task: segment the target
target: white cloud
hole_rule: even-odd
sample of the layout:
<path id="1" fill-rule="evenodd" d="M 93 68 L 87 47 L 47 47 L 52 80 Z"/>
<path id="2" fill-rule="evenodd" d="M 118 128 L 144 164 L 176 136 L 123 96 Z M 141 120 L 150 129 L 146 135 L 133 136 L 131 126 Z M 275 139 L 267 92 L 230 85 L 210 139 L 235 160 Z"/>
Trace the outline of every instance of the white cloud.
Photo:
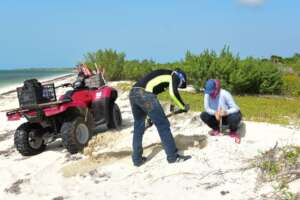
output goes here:
<path id="1" fill-rule="evenodd" d="M 239 0 L 240 3 L 247 6 L 254 6 L 254 7 L 263 5 L 266 1 L 267 0 Z"/>

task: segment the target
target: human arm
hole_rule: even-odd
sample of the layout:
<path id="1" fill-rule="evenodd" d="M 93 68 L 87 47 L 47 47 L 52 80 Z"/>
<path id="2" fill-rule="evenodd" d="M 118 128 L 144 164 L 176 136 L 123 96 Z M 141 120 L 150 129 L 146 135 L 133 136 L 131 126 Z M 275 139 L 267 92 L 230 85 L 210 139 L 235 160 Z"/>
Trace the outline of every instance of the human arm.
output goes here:
<path id="1" fill-rule="evenodd" d="M 182 99 L 178 91 L 178 85 L 180 81 L 176 75 L 177 74 L 172 74 L 170 79 L 169 88 L 169 92 L 170 96 L 174 102 L 180 109 L 184 110 L 186 106 L 185 105 L 185 104 Z"/>
<path id="2" fill-rule="evenodd" d="M 204 97 L 204 108 L 207 113 L 211 115 L 216 115 L 217 111 L 217 110 L 214 109 L 209 106 L 209 104 L 210 98 L 208 94 L 205 94 Z"/>
<path id="3" fill-rule="evenodd" d="M 228 109 L 223 111 L 223 114 L 221 115 L 227 115 L 238 112 L 240 109 L 235 102 L 232 96 L 229 92 L 225 91 L 224 94 L 224 99 L 226 106 L 227 104 Z"/>

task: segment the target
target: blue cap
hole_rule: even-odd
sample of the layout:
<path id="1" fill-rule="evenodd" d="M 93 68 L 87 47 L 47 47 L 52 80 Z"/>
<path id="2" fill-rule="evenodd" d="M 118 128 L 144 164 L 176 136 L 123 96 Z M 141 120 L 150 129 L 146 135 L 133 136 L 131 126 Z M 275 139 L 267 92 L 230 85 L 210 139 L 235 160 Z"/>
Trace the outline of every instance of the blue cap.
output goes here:
<path id="1" fill-rule="evenodd" d="M 210 79 L 206 82 L 205 87 L 205 92 L 204 90 L 205 94 L 210 94 L 215 90 L 216 86 L 216 84 L 214 80 L 213 79 Z"/>

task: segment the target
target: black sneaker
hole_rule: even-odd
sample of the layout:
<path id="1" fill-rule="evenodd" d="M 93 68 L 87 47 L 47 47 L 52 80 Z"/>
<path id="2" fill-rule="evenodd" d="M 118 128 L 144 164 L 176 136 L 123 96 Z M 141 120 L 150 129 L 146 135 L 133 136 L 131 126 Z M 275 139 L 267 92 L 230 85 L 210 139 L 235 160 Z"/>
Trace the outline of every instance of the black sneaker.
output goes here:
<path id="1" fill-rule="evenodd" d="M 146 157 L 142 157 L 140 161 L 141 162 L 135 163 L 134 162 L 134 166 L 139 167 L 144 164 L 147 160 L 147 158 Z"/>
<path id="2" fill-rule="evenodd" d="M 167 161 L 170 163 L 178 163 L 183 162 L 191 158 L 191 156 L 190 155 L 184 156 L 185 155 L 180 155 L 178 154 L 176 159 L 173 161 Z"/>

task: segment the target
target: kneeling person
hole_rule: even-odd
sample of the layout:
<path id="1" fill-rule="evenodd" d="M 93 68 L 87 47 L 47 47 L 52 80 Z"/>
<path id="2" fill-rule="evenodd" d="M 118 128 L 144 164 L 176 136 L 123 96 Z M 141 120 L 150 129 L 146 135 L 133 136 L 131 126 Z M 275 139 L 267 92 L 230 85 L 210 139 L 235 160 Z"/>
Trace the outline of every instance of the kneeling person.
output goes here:
<path id="1" fill-rule="evenodd" d="M 220 120 L 224 125 L 228 125 L 230 130 L 230 136 L 236 138 L 236 142 L 240 144 L 240 137 L 237 133 L 238 126 L 242 118 L 242 114 L 241 114 L 240 109 L 236 104 L 232 96 L 229 92 L 224 89 L 221 89 L 221 85 L 219 80 L 211 79 L 206 82 L 205 86 L 204 105 L 205 111 L 201 113 L 200 117 L 204 123 L 206 123 L 209 127 L 213 129 L 211 135 L 215 136 L 220 134 Z"/>

